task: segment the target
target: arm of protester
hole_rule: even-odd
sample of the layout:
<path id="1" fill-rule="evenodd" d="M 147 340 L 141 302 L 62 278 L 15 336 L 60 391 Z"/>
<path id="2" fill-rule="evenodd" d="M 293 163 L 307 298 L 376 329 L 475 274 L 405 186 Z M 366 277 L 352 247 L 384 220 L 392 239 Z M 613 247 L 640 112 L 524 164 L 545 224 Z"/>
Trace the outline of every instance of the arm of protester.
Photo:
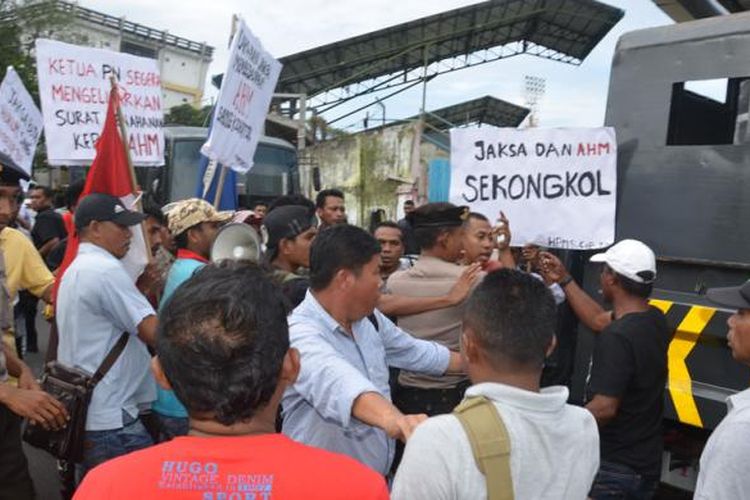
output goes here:
<path id="1" fill-rule="evenodd" d="M 48 304 L 52 304 L 52 295 L 54 287 L 54 282 L 48 285 L 39 298 Z"/>
<path id="2" fill-rule="evenodd" d="M 17 357 L 15 350 L 11 348 L 4 342 L 0 341 L 3 350 L 5 354 L 6 364 L 7 370 L 10 375 L 18 379 L 18 387 L 22 389 L 28 389 L 39 390 L 40 386 L 36 380 L 32 371 L 29 366 Z"/>
<path id="3" fill-rule="evenodd" d="M 118 269 L 110 274 L 110 279 L 101 281 L 101 291 L 99 295 L 101 302 L 101 309 L 109 314 L 111 320 L 120 330 L 138 336 L 143 342 L 153 346 L 155 341 L 157 321 L 155 311 L 147 299 L 136 287 L 124 269 Z"/>
<path id="4" fill-rule="evenodd" d="M 137 335 L 143 342 L 152 347 L 155 347 L 158 323 L 157 315 L 149 315 L 140 322 L 137 327 Z"/>
<path id="5" fill-rule="evenodd" d="M 63 404 L 42 390 L 33 390 L 17 388 L 7 384 L 0 384 L 0 402 L 17 415 L 45 428 L 57 430 L 65 426 L 68 419 L 68 415 Z"/>
<path id="6" fill-rule="evenodd" d="M 506 215 L 501 211 L 495 228 L 493 228 L 493 234 L 495 241 L 496 247 L 499 253 L 499 260 L 502 264 L 504 268 L 511 269 L 515 269 L 517 264 L 512 254 L 511 247 L 512 234 L 509 221 Z"/>
<path id="7" fill-rule="evenodd" d="M 571 279 L 570 275 L 560 260 L 550 252 L 542 252 L 540 256 L 542 264 L 541 269 L 542 275 L 547 283 L 559 283 L 565 293 L 568 302 L 578 318 L 590 329 L 596 333 L 600 332 L 612 322 L 611 313 L 604 310 L 602 306 L 581 289 L 575 281 Z"/>
<path id="8" fill-rule="evenodd" d="M 352 415 L 364 423 L 384 430 L 389 437 L 407 442 L 416 427 L 428 417 L 424 414 L 414 415 L 404 415 L 389 401 L 378 392 L 365 392 L 356 398 L 352 407 Z"/>
<path id="9" fill-rule="evenodd" d="M 596 394 L 592 399 L 585 407 L 594 417 L 600 426 L 605 425 L 616 417 L 620 406 L 620 398 L 600 394 Z"/>
<path id="10" fill-rule="evenodd" d="M 471 291 L 482 275 L 480 264 L 472 264 L 466 268 L 456 283 L 446 295 L 437 297 L 414 297 L 391 294 L 381 294 L 377 308 L 383 313 L 390 316 L 405 316 L 455 306 L 465 301 Z"/>
<path id="11" fill-rule="evenodd" d="M 0 384 L 0 403 L 6 406 L 14 413 L 48 429 L 58 429 L 64 426 L 69 418 L 64 406 L 57 400 L 39 388 L 30 370 L 12 351 L 4 342 L 0 342 L 6 356 L 8 373 L 19 378 L 19 388 L 8 384 Z"/>
<path id="12" fill-rule="evenodd" d="M 54 237 L 43 244 L 38 250 L 39 254 L 43 257 L 46 257 L 56 245 L 60 242 L 60 238 Z"/>
<path id="13" fill-rule="evenodd" d="M 451 352 L 444 346 L 438 343 L 415 338 L 407 333 L 397 326 L 379 311 L 375 309 L 374 313 L 378 324 L 378 329 L 384 344 L 386 352 L 386 359 L 389 366 L 405 369 L 411 371 L 433 375 L 442 375 L 452 368 L 456 368 L 456 362 L 451 356 Z"/>
<path id="14" fill-rule="evenodd" d="M 367 393 L 378 393 L 377 387 L 356 368 L 342 358 L 337 350 L 306 325 L 297 325 L 291 324 L 290 329 L 291 346 L 300 352 L 300 372 L 292 389 L 311 405 L 325 419 L 335 422 L 348 430 L 355 425 L 352 420 L 355 402 L 360 395 Z"/>
<path id="15" fill-rule="evenodd" d="M 622 396 L 630 385 L 635 368 L 635 362 L 631 345 L 627 338 L 613 329 L 599 336 L 594 349 L 589 380 L 589 390 L 594 396 L 586 407 L 593 415 L 600 426 L 605 425 L 617 416 Z"/>
<path id="16" fill-rule="evenodd" d="M 51 289 L 54 282 L 54 277 L 47 267 L 38 251 L 29 240 L 25 238 L 21 238 L 18 244 L 24 246 L 21 250 L 23 257 L 21 279 L 19 285 L 19 289 L 25 289 L 35 296 L 49 303 L 51 299 Z"/>
<path id="17" fill-rule="evenodd" d="M 136 283 L 136 286 L 141 293 L 146 296 L 155 295 L 160 295 L 164 287 L 164 282 L 161 270 L 156 262 L 149 262 L 146 266 L 143 272 L 139 277 Z"/>
<path id="18" fill-rule="evenodd" d="M 466 374 L 466 367 L 463 358 L 459 352 L 450 351 L 450 355 L 448 367 L 445 372 L 447 374 Z"/>

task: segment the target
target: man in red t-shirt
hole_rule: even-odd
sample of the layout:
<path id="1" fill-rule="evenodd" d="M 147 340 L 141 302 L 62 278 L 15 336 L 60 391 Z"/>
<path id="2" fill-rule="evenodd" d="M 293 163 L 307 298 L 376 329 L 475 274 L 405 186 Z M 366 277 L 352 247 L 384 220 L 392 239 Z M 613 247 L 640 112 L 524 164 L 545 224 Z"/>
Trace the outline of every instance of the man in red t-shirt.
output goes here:
<path id="1" fill-rule="evenodd" d="M 301 444 L 275 432 L 275 418 L 284 389 L 295 382 L 300 366 L 299 352 L 290 347 L 285 307 L 281 293 L 261 269 L 249 264 L 225 263 L 219 266 L 207 265 L 179 287 L 162 311 L 153 371 L 161 386 L 172 389 L 187 409 L 190 419 L 190 434 L 159 445 L 116 458 L 88 472 L 74 499 L 192 498 L 204 500 L 317 498 L 336 499 L 388 499 L 388 491 L 383 478 L 375 472 L 348 457 Z"/>

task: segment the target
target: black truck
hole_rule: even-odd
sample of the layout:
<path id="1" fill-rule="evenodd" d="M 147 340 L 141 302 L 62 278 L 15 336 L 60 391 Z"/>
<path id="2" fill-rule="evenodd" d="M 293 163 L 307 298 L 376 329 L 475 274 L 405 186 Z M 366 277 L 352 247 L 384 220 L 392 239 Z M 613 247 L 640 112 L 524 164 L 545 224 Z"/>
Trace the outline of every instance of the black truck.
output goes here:
<path id="1" fill-rule="evenodd" d="M 618 180 L 617 239 L 636 238 L 653 248 L 658 257 L 658 277 L 652 303 L 663 310 L 676 331 L 669 349 L 669 376 L 665 396 L 665 454 L 662 482 L 692 491 L 697 475 L 697 463 L 705 441 L 726 413 L 725 397 L 749 387 L 750 369 L 734 361 L 726 341 L 728 311 L 711 306 L 703 296 L 706 288 L 739 284 L 750 277 L 750 127 L 750 12 L 627 33 L 620 38 L 613 59 L 605 124 L 616 128 L 618 144 Z M 571 394 L 574 400 L 582 400 L 594 335 L 581 326 L 577 338 L 576 361 Z M 598 296 L 598 268 L 585 263 L 580 277 L 591 296 Z"/>

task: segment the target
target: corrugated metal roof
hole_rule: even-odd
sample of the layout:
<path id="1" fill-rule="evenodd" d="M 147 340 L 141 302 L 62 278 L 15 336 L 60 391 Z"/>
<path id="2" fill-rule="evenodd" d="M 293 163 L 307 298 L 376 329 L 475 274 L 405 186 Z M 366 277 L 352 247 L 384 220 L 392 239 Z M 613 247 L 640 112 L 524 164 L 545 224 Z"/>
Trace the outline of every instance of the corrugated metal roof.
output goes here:
<path id="1" fill-rule="evenodd" d="M 491 96 L 485 96 L 480 98 L 445 107 L 426 114 L 425 122 L 432 127 L 442 130 L 446 130 L 456 126 L 484 124 L 500 127 L 518 127 L 530 112 L 528 109 Z M 416 119 L 420 116 L 416 116 L 411 119 Z"/>
<path id="2" fill-rule="evenodd" d="M 597 44 L 624 15 L 623 10 L 592 0 L 491 0 L 412 21 L 281 58 L 284 65 L 277 87 L 277 92 L 302 93 L 312 96 L 328 90 L 370 80 L 388 75 L 403 74 L 427 64 L 464 57 L 516 43 L 521 45 L 503 55 L 502 51 L 489 59 L 496 59 L 520 53 L 527 53 L 579 65 Z"/>

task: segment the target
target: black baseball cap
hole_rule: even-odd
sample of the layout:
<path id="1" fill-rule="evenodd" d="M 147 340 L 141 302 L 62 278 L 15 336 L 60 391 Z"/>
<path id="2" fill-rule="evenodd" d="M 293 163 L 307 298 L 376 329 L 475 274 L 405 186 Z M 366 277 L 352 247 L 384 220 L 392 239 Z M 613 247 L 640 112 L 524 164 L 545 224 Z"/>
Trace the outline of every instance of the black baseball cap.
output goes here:
<path id="1" fill-rule="evenodd" d="M 145 214 L 139 212 L 128 210 L 123 204 L 119 198 L 111 195 L 99 193 L 92 193 L 82 199 L 76 209 L 75 214 L 75 225 L 78 230 L 87 226 L 94 221 L 110 221 L 122 226 L 131 226 L 139 224 L 146 218 Z"/>
<path id="2" fill-rule="evenodd" d="M 709 289 L 706 294 L 707 298 L 718 305 L 734 309 L 750 309 L 750 279 L 742 285 L 733 287 L 715 288 Z"/>
<path id="3" fill-rule="evenodd" d="M 292 239 L 311 228 L 317 226 L 317 218 L 310 211 L 308 207 L 299 205 L 290 205 L 278 207 L 268 213 L 263 220 L 262 226 L 266 235 L 266 244 L 267 248 L 276 248 L 281 239 Z"/>
<path id="4" fill-rule="evenodd" d="M 29 180 L 30 176 L 16 163 L 15 163 L 11 157 L 1 151 L 0 152 L 0 181 L 5 184 L 18 184 L 19 180 Z"/>

